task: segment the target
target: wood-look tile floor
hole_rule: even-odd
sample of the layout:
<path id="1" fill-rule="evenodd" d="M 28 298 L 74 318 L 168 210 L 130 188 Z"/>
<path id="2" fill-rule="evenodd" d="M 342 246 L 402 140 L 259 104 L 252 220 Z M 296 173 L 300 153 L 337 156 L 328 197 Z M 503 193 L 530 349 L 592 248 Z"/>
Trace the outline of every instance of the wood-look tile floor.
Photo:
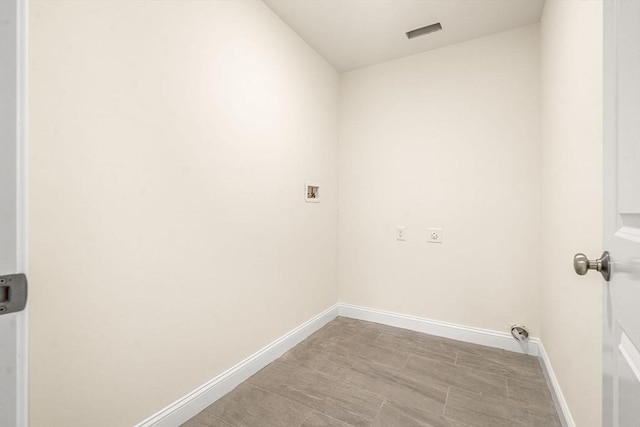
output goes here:
<path id="1" fill-rule="evenodd" d="M 451 340 L 373 323 L 338 317 L 189 421 L 182 427 L 271 427 L 342 427 L 351 426 L 392 427 L 461 427 L 467 426 L 561 427 L 559 419 L 537 358 L 487 347 Z"/>

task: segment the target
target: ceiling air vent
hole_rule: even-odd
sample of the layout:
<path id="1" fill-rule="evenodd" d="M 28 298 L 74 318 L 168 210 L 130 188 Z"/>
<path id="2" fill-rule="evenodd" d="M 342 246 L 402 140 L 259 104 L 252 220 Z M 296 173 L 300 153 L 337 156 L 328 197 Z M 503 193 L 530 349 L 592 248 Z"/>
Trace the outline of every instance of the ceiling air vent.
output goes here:
<path id="1" fill-rule="evenodd" d="M 410 39 L 421 36 L 425 35 L 438 31 L 442 30 L 442 26 L 439 22 L 438 23 L 432 24 L 427 26 L 412 30 L 406 33 L 406 36 Z"/>

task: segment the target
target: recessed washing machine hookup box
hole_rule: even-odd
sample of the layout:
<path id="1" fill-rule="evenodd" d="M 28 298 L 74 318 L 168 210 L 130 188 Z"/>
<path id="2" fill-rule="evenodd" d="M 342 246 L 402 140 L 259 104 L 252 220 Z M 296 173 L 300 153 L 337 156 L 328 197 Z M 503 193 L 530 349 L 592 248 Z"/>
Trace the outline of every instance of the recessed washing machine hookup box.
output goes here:
<path id="1" fill-rule="evenodd" d="M 319 203 L 320 201 L 320 185 L 316 183 L 307 182 L 305 186 L 305 198 L 306 202 Z"/>

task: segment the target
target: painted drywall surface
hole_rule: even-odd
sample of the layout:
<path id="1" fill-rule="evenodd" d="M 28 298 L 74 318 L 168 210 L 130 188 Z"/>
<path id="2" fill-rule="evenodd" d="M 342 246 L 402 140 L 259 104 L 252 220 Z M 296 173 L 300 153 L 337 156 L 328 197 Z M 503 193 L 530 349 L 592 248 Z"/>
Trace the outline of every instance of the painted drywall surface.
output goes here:
<path id="1" fill-rule="evenodd" d="M 343 74 L 341 82 L 339 164 L 339 287 L 342 302 L 505 332 L 515 321 L 528 325 L 535 336 L 539 329 L 539 270 L 536 266 L 540 252 L 540 131 L 539 32 L 537 24 Z M 444 228 L 444 244 L 427 244 L 428 227 Z M 406 241 L 396 241 L 395 226 L 406 226 Z"/>
<path id="2" fill-rule="evenodd" d="M 31 1 L 30 6 L 29 188 L 30 338 L 30 426 L 131 426 L 207 381 L 337 301 L 337 73 L 260 2 L 71 2 Z M 321 183 L 322 203 L 304 203 L 305 181 Z"/>
<path id="3" fill-rule="evenodd" d="M 583 427 L 601 426 L 601 372 L 602 288 L 600 275 L 576 276 L 571 263 L 575 253 L 582 252 L 593 258 L 599 256 L 602 251 L 602 29 L 602 4 L 598 1 L 546 1 L 541 24 L 542 105 L 542 150 L 543 242 L 541 255 L 545 261 L 540 263 L 543 272 L 541 314 L 541 336 L 564 395 L 577 425 Z"/>

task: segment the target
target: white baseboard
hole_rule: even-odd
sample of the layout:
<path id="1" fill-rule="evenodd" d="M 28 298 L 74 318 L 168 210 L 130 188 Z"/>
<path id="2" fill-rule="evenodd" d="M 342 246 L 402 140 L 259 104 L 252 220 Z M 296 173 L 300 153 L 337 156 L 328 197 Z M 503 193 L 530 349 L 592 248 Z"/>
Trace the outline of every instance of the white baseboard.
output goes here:
<path id="1" fill-rule="evenodd" d="M 233 389 L 241 383 L 338 316 L 368 321 L 457 340 L 531 355 L 539 357 L 549 384 L 564 427 L 576 427 L 541 341 L 537 338 L 531 338 L 527 344 L 519 343 L 508 333 L 494 331 L 464 326 L 423 318 L 347 304 L 338 303 L 265 347 L 254 354 L 138 424 L 134 427 L 176 427 L 187 421 Z"/>
<path id="2" fill-rule="evenodd" d="M 560 417 L 563 427 L 576 427 L 576 424 L 570 412 L 569 408 L 562 392 L 558 381 L 553 370 L 550 360 L 541 341 L 539 347 L 539 356 L 547 382 L 551 390 L 556 408 Z"/>
<path id="3" fill-rule="evenodd" d="M 186 422 L 264 367 L 281 356 L 287 351 L 321 328 L 338 315 L 338 305 L 334 305 L 318 315 L 273 342 L 252 355 L 158 412 L 139 423 L 134 427 L 176 427 Z"/>
<path id="4" fill-rule="evenodd" d="M 339 315 L 346 317 L 378 323 L 447 338 L 506 350 L 535 356 L 539 355 L 538 351 L 540 342 L 539 338 L 532 338 L 526 343 L 521 343 L 515 340 L 510 333 L 506 333 L 465 326 L 439 321 L 396 313 L 346 304 L 339 304 Z"/>

